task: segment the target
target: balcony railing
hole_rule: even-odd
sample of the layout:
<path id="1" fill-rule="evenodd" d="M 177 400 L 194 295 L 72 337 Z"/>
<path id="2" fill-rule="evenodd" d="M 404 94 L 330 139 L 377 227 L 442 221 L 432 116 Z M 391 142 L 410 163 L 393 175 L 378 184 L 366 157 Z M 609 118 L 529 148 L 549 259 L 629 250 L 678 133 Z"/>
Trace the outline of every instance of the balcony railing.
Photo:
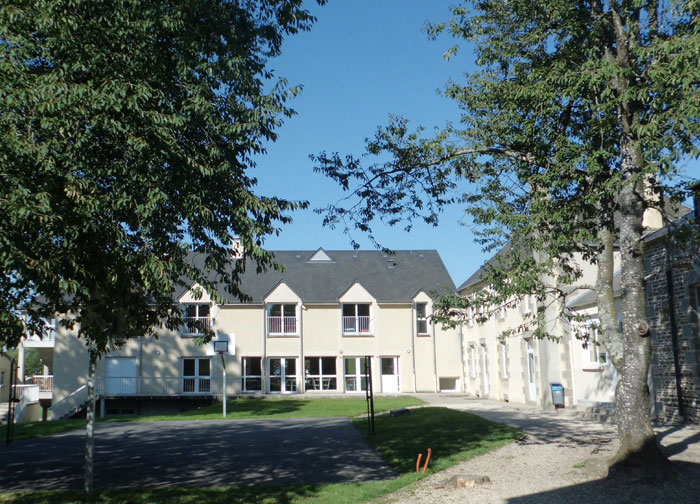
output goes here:
<path id="1" fill-rule="evenodd" d="M 275 335 L 282 335 L 297 334 L 297 318 L 294 316 L 268 316 L 267 320 L 268 322 L 268 334 Z"/>
<path id="2" fill-rule="evenodd" d="M 35 375 L 28 378 L 27 383 L 32 384 L 39 385 L 39 392 L 51 392 L 53 389 L 53 375 Z"/>
<path id="3" fill-rule="evenodd" d="M 343 330 L 343 334 L 370 334 L 370 316 L 342 316 Z"/>
<path id="4" fill-rule="evenodd" d="M 202 334 L 205 330 L 209 330 L 212 325 L 212 319 L 208 316 L 203 317 L 185 317 L 185 326 L 182 331 L 184 334 L 193 335 Z"/>
<path id="5" fill-rule="evenodd" d="M 109 396 L 154 396 L 205 395 L 221 395 L 223 391 L 223 380 L 221 376 L 175 377 L 113 377 L 99 377 L 96 382 L 98 395 Z M 235 394 L 240 392 L 242 378 L 228 376 L 227 381 L 227 394 Z"/>

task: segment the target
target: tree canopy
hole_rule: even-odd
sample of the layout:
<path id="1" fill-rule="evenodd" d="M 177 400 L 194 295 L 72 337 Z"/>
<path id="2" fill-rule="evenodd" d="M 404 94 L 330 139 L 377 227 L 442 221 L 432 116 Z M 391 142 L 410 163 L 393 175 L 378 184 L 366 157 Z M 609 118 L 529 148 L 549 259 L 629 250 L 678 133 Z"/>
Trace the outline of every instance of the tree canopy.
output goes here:
<path id="1" fill-rule="evenodd" d="M 531 322 L 540 336 L 547 335 L 539 322 L 549 306 L 565 307 L 571 284 L 582 277 L 581 260 L 599 265 L 595 288 L 605 343 L 622 377 L 617 393 L 619 431 L 622 442 L 616 461 L 625 466 L 664 463 L 653 441 L 646 380 L 651 348 L 646 336 L 642 255 L 643 218 L 647 210 L 663 212 L 686 197 L 688 180 L 679 177 L 678 162 L 698 155 L 700 126 L 700 71 L 695 61 L 700 53 L 700 3 L 695 0 L 653 0 L 643 1 L 497 0 L 465 2 L 451 9 L 451 20 L 427 26 L 431 37 L 448 30 L 459 42 L 473 44 L 479 71 L 466 75 L 464 82 L 449 82 L 443 91 L 462 111 L 460 124 L 449 124 L 430 135 L 422 128 L 411 129 L 406 118 L 394 117 L 366 141 L 366 153 L 361 157 L 323 152 L 313 157 L 317 170 L 336 180 L 349 193 L 345 199 L 324 209 L 326 224 L 346 223 L 370 234 L 377 219 L 409 228 L 418 219 L 437 226 L 441 209 L 448 204 L 462 204 L 474 223 L 476 240 L 490 251 L 512 244 L 487 271 L 488 289 L 470 300 L 451 295 L 442 300 L 441 321 L 455 324 L 467 308 L 483 306 L 493 311 L 511 300 L 534 293 L 540 302 Z M 621 269 L 623 330 L 618 327 L 612 282 L 614 270 Z M 457 45 L 446 52 L 447 58 L 460 49 Z M 620 260 L 615 262 L 613 251 L 618 250 Z"/>
<path id="2" fill-rule="evenodd" d="M 215 280 L 240 298 L 237 279 L 246 261 L 230 261 L 231 238 L 239 236 L 246 254 L 260 269 L 275 266 L 272 256 L 262 248 L 265 237 L 290 219 L 289 212 L 306 204 L 254 194 L 253 159 L 272 141 L 283 118 L 294 113 L 286 102 L 299 91 L 265 67 L 269 58 L 279 55 L 283 37 L 309 28 L 314 20 L 298 0 L 190 0 L 174 4 L 162 2 L 21 1 L 5 1 L 0 9 L 0 201 L 0 253 L 2 297 L 0 344 L 14 346 L 23 332 L 20 312 L 29 313 L 29 324 L 41 324 L 40 317 L 74 309 L 84 337 L 88 335 L 99 352 L 114 335 L 148 334 L 159 321 L 178 326 L 180 313 L 172 308 L 172 294 L 178 284 L 196 282 L 211 291 Z M 205 268 L 194 268 L 190 254 L 206 255 Z"/>

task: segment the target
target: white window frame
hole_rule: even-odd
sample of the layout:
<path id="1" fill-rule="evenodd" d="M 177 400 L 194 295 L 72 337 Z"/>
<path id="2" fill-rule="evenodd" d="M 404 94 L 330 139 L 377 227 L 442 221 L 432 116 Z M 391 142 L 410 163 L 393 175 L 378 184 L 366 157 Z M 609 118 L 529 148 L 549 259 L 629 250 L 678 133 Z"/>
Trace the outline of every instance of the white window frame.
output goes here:
<path id="1" fill-rule="evenodd" d="M 422 336 L 429 336 L 427 313 L 427 303 L 423 302 L 424 303 L 416 303 L 416 334 Z M 422 327 L 423 325 L 424 329 L 422 332 Z M 421 309 L 423 313 L 420 313 Z"/>
<path id="2" fill-rule="evenodd" d="M 341 327 L 343 335 L 362 336 L 369 336 L 373 335 L 372 310 L 372 303 L 342 303 L 341 308 Z M 345 307 L 354 305 L 354 315 L 345 316 Z M 359 315 L 359 306 L 368 306 L 368 315 Z M 348 324 L 352 320 L 353 322 L 352 329 Z"/>
<path id="3" fill-rule="evenodd" d="M 205 329 L 211 329 L 212 325 L 212 312 L 213 308 L 210 303 L 187 303 L 183 305 L 183 319 L 185 324 L 181 333 L 184 336 L 197 336 L 204 333 L 196 326 L 201 326 Z M 188 316 L 187 311 L 189 307 L 195 307 L 195 316 Z M 200 315 L 200 309 L 205 306 L 207 307 L 207 315 Z M 191 324 L 187 321 L 193 321 Z"/>
<path id="4" fill-rule="evenodd" d="M 263 372 L 262 357 L 243 357 L 241 362 L 242 378 L 242 392 L 255 393 L 253 392 L 262 393 L 263 387 Z M 254 361 L 257 360 L 260 366 L 260 375 L 248 374 L 247 372 L 247 368 L 246 364 L 250 361 Z M 250 388 L 247 387 L 248 380 L 254 380 L 259 378 L 260 382 L 260 387 L 256 389 Z"/>
<path id="5" fill-rule="evenodd" d="M 298 393 L 299 389 L 298 387 L 299 367 L 296 357 L 272 357 L 267 359 L 266 369 L 268 380 L 267 388 L 269 393 L 274 394 L 283 394 Z M 274 360 L 280 360 L 281 375 L 271 375 L 271 362 Z M 287 361 L 295 361 L 295 375 L 287 375 L 286 365 Z M 272 379 L 280 379 L 280 390 L 272 391 Z M 288 387 L 289 383 L 293 386 Z"/>
<path id="6" fill-rule="evenodd" d="M 506 379 L 509 377 L 508 360 L 508 352 L 507 341 L 501 341 L 499 344 L 500 355 L 501 359 L 501 368 L 502 378 Z"/>
<path id="7" fill-rule="evenodd" d="M 600 329 L 598 320 L 591 320 L 586 324 L 585 331 L 589 338 L 583 342 L 582 345 L 584 352 L 584 365 L 588 366 L 601 367 L 607 366 L 609 362 L 607 351 L 600 341 Z"/>
<path id="8" fill-rule="evenodd" d="M 212 361 L 210 357 L 182 357 L 182 388 L 183 394 L 211 394 L 212 376 Z M 193 375 L 185 375 L 185 361 L 192 360 L 195 362 L 195 370 Z M 200 366 L 202 361 L 207 361 L 209 364 L 209 375 L 202 375 Z"/>
<path id="9" fill-rule="evenodd" d="M 468 327 L 474 327 L 475 325 L 475 310 L 471 305 L 467 310 L 467 323 Z"/>
<path id="10" fill-rule="evenodd" d="M 308 356 L 304 358 L 304 369 L 305 391 L 317 391 L 321 392 L 326 391 L 338 391 L 338 385 L 337 360 L 335 356 L 330 356 L 308 357 Z M 311 361 L 317 359 L 319 372 L 318 374 L 311 374 L 307 373 L 307 361 Z M 327 372 L 323 363 L 324 359 L 333 359 L 334 367 L 333 373 Z M 310 383 L 312 387 L 308 387 Z"/>
<path id="11" fill-rule="evenodd" d="M 478 374 L 477 369 L 476 346 L 471 344 L 468 348 L 469 362 L 469 373 L 471 378 L 476 378 Z"/>
<path id="12" fill-rule="evenodd" d="M 299 324 L 298 321 L 298 304 L 294 303 L 271 303 L 267 305 L 266 313 L 267 319 L 267 331 L 269 336 L 279 336 L 298 335 Z M 280 306 L 280 316 L 275 316 L 271 315 L 272 308 L 277 306 Z M 294 312 L 294 316 L 285 315 L 285 308 L 293 307 Z"/>
<path id="13" fill-rule="evenodd" d="M 507 312 L 506 307 L 504 306 L 502 306 L 497 309 L 497 318 L 500 320 L 505 320 Z"/>
<path id="14" fill-rule="evenodd" d="M 528 294 L 528 295 L 523 296 L 520 306 L 521 310 L 521 314 L 526 315 L 532 313 L 534 309 L 532 300 L 532 296 Z"/>
<path id="15" fill-rule="evenodd" d="M 364 357 L 343 357 L 343 379 L 345 393 L 359 393 L 366 392 L 367 388 L 367 381 L 369 378 L 362 370 L 364 363 Z M 355 361 L 355 374 L 347 373 L 346 369 L 346 361 L 351 361 Z M 354 390 L 351 390 L 348 386 L 349 380 L 354 380 L 355 386 Z"/>

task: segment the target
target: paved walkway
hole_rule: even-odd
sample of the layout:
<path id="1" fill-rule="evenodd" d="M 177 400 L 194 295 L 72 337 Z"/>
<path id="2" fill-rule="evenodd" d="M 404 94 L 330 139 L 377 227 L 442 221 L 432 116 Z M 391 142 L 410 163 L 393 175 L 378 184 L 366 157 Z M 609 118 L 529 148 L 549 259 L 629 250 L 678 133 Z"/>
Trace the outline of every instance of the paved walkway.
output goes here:
<path id="1" fill-rule="evenodd" d="M 130 423 L 97 423 L 95 450 L 95 483 L 97 488 L 123 487 L 210 486 L 252 485 L 381 480 L 396 477 L 394 473 L 347 419 L 300 419 Z M 80 429 L 48 437 L 14 441 L 9 448 L 0 446 L 0 490 L 82 488 L 84 460 L 84 429 Z"/>
<path id="2" fill-rule="evenodd" d="M 676 464 L 679 475 L 671 480 L 652 484 L 636 482 L 613 483 L 603 480 L 607 470 L 607 461 L 618 448 L 616 427 L 611 424 L 602 424 L 572 416 L 570 411 L 561 412 L 545 411 L 535 407 L 447 394 L 416 394 L 431 405 L 441 406 L 467 411 L 494 421 L 516 426 L 527 434 L 523 440 L 462 463 L 448 470 L 434 475 L 387 497 L 383 502 L 432 504 L 471 503 L 524 504 L 555 503 L 606 504 L 629 503 L 700 503 L 700 425 L 658 428 L 657 432 L 665 451 Z M 458 489 L 450 488 L 444 484 L 449 477 L 458 474 L 488 475 L 491 482 L 475 488 Z"/>

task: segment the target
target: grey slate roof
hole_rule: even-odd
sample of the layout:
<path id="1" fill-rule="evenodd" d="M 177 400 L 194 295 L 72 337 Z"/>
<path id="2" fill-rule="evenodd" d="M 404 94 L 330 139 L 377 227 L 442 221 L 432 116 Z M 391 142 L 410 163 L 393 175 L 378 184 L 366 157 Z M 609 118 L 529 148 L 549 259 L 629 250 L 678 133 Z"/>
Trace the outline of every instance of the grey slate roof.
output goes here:
<path id="1" fill-rule="evenodd" d="M 589 290 L 575 298 L 567 304 L 567 307 L 573 309 L 595 305 L 597 302 L 597 291 Z M 613 288 L 614 296 L 617 297 L 621 295 L 621 273 L 619 270 L 613 273 Z"/>
<path id="2" fill-rule="evenodd" d="M 487 265 L 496 266 L 501 257 L 507 254 L 512 249 L 512 243 L 508 242 L 504 247 L 499 250 L 496 254 L 486 261 L 485 265 L 480 268 L 459 286 L 457 290 L 460 292 L 481 282 L 486 274 L 487 269 Z"/>
<path id="3" fill-rule="evenodd" d="M 274 251 L 276 262 L 285 266 L 285 271 L 281 272 L 273 270 L 258 274 L 252 261 L 247 267 L 241 283 L 241 290 L 252 298 L 251 303 L 260 303 L 282 281 L 306 303 L 335 303 L 356 280 L 379 302 L 410 302 L 421 289 L 429 295 L 433 291 L 454 292 L 455 288 L 452 280 L 436 250 L 397 250 L 394 255 L 387 255 L 380 251 L 326 250 L 319 249 L 315 251 Z M 234 304 L 240 304 L 239 300 L 231 300 L 231 296 L 220 287 L 220 294 Z M 322 260 L 309 260 L 313 258 Z"/>

